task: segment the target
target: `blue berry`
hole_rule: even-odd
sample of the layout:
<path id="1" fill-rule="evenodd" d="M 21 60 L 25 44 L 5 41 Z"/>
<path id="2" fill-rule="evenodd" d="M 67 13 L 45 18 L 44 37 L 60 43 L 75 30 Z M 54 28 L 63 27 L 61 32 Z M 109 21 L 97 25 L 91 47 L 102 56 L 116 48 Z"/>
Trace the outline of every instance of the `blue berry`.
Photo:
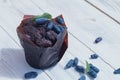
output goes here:
<path id="1" fill-rule="evenodd" d="M 100 70 L 97 68 L 97 67 L 92 64 L 90 64 L 90 69 L 94 70 L 97 74 Z"/>
<path id="2" fill-rule="evenodd" d="M 74 59 L 74 66 L 77 66 L 78 62 L 78 58 L 76 56 Z"/>
<path id="3" fill-rule="evenodd" d="M 63 26 L 58 25 L 62 32 L 64 30 Z"/>
<path id="4" fill-rule="evenodd" d="M 54 22 L 50 21 L 47 26 L 47 29 L 50 30 L 53 28 L 54 24 Z"/>
<path id="5" fill-rule="evenodd" d="M 116 70 L 112 73 L 116 74 L 120 74 L 120 68 Z"/>
<path id="6" fill-rule="evenodd" d="M 89 72 L 86 73 L 92 78 L 96 78 L 97 77 L 97 73 L 92 69 L 90 69 Z"/>
<path id="7" fill-rule="evenodd" d="M 64 24 L 64 20 L 60 17 L 57 17 L 56 20 L 59 24 Z"/>
<path id="8" fill-rule="evenodd" d="M 53 27 L 55 32 L 58 34 L 61 32 L 61 28 L 57 25 L 53 25 L 55 26 Z"/>
<path id="9" fill-rule="evenodd" d="M 38 73 L 36 72 L 32 72 L 34 71 L 26 73 L 25 74 L 24 76 L 25 78 L 26 79 L 36 78 L 38 75 Z"/>
<path id="10" fill-rule="evenodd" d="M 86 78 L 83 74 L 79 79 L 80 80 L 86 80 Z"/>
<path id="11" fill-rule="evenodd" d="M 48 20 L 48 18 L 37 18 L 39 19 L 35 19 L 36 24 L 40 25 L 44 25 Z"/>
<path id="12" fill-rule="evenodd" d="M 76 71 L 80 73 L 84 73 L 85 72 L 85 68 L 82 66 L 77 65 L 75 68 Z"/>
<path id="13" fill-rule="evenodd" d="M 90 58 L 93 59 L 97 59 L 99 56 L 96 54 L 92 54 Z"/>
<path id="14" fill-rule="evenodd" d="M 70 59 L 72 60 L 69 60 L 65 67 L 65 69 L 67 69 L 73 66 L 74 62 L 74 60 Z"/>
<path id="15" fill-rule="evenodd" d="M 102 37 L 98 37 L 95 41 L 94 43 L 100 43 L 98 42 L 102 41 Z"/>

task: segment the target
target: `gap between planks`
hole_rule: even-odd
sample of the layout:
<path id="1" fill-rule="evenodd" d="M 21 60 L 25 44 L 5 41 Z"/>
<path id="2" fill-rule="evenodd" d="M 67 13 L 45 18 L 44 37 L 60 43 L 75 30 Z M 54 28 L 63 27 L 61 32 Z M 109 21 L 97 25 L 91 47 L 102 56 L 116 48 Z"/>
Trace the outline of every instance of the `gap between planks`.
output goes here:
<path id="1" fill-rule="evenodd" d="M 116 19 L 111 16 L 107 13 L 95 5 L 89 1 L 88 0 L 84 0 L 84 1 L 95 8 L 108 17 L 114 21 L 118 24 L 120 25 L 120 22 Z"/>

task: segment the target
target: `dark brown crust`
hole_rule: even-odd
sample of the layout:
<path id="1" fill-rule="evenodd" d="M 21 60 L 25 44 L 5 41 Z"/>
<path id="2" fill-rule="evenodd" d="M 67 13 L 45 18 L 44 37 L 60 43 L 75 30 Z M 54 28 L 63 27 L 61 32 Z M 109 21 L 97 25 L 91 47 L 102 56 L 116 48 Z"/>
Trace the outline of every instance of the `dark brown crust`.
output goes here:
<path id="1" fill-rule="evenodd" d="M 61 33 L 60 38 L 60 40 L 56 40 L 58 41 L 51 47 L 45 48 L 40 48 L 36 45 L 29 39 L 25 36 L 25 34 L 22 29 L 26 20 L 35 17 L 32 15 L 25 15 L 20 25 L 19 27 L 18 25 L 17 32 L 18 36 L 20 40 L 22 46 L 23 46 L 25 53 L 26 60 L 28 63 L 30 65 L 35 68 L 39 69 L 43 69 L 48 68 L 56 64 L 60 61 L 63 56 L 65 52 L 68 47 L 68 37 L 67 28 L 65 24 L 61 25 L 65 27 L 65 29 L 63 33 Z M 61 17 L 63 20 L 63 16 L 61 15 L 57 17 Z M 47 56 L 51 56 L 52 57 L 48 58 L 47 57 Z M 55 22 L 56 22 L 54 18 L 53 20 Z M 45 57 L 46 57 L 46 59 L 44 59 Z M 57 45 L 60 44 L 62 45 Z M 50 60 L 53 59 L 55 60 Z"/>

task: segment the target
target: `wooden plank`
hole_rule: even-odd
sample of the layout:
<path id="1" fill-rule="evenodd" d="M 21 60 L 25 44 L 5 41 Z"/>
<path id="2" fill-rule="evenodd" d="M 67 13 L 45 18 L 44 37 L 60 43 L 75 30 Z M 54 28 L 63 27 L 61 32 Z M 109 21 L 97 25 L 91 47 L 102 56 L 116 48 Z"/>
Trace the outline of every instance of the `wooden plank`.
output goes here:
<path id="1" fill-rule="evenodd" d="M 111 18 L 113 18 L 113 20 L 114 20 L 118 23 L 120 24 L 120 15 L 119 17 L 120 11 L 120 7 L 119 3 L 120 5 L 120 0 L 84 0 L 88 3 L 93 5 L 91 6 L 94 6 L 95 7 L 106 15 Z"/>
<path id="2" fill-rule="evenodd" d="M 54 70 L 56 70 L 56 72 L 53 70 L 51 72 L 49 71 L 47 73 L 50 72 L 50 74 L 48 74 L 52 76 L 53 75 L 53 77 L 57 77 L 58 76 L 59 77 L 59 75 L 61 75 L 62 72 L 62 70 L 61 73 L 58 73 L 57 70 L 59 70 L 59 69 L 61 70 L 59 65 L 58 68 Z M 109 67 L 109 68 L 106 68 L 108 70 L 108 72 L 111 72 L 112 73 L 112 69 L 108 65 L 105 66 Z M 77 77 L 74 77 L 72 78 L 73 80 L 76 79 Z M 63 72 L 64 74 L 68 75 L 69 78 L 68 79 L 70 78 L 71 79 L 69 76 L 69 75 Z M 108 79 L 108 77 L 104 77 L 104 79 Z M 115 80 L 119 79 L 116 77 Z M 73 75 L 73 73 L 71 73 L 70 75 Z M 71 45 L 72 46 L 71 43 L 69 45 Z M 61 63 L 61 65 L 64 63 Z M 100 80 L 102 77 L 100 77 Z M 108 73 L 106 72 L 107 75 Z M 57 15 L 56 13 L 55 15 Z M 72 58 L 71 56 L 70 58 Z M 84 59 L 84 61 L 86 60 Z M 65 61 L 64 59 L 63 61 Z M 67 59 L 66 61 L 68 61 Z M 13 37 L 15 38 L 14 36 Z M 83 49 L 83 48 L 80 48 Z M 97 62 L 98 63 L 99 61 Z M 103 61 L 100 61 L 103 62 Z M 85 47 L 87 49 L 87 48 Z M 74 51 L 73 52 L 74 53 Z M 78 52 L 80 52 L 78 51 Z M 105 64 L 103 63 L 105 65 Z M 109 69 L 111 69 L 109 70 Z M 56 76 L 56 75 L 58 75 Z M 57 79 L 55 78 L 55 79 Z M 64 80 L 64 78 L 63 79 Z M 22 10 L 21 10 L 22 11 Z M 66 16 L 67 17 L 67 16 Z M 71 25 L 71 24 L 70 25 Z M 14 28 L 13 28 L 14 29 Z M 8 29 L 7 29 L 8 30 Z M 11 33 L 10 33 L 11 34 Z M 92 52 L 91 52 L 92 53 Z M 77 53 L 76 53 L 77 54 Z M 81 55 L 81 54 L 80 54 Z M 76 56 L 76 55 L 75 55 Z M 84 57 L 83 58 L 84 58 Z M 72 71 L 71 71 L 72 72 Z M 103 72 L 102 72 L 103 73 Z M 76 74 L 75 74 L 76 75 Z M 77 74 L 78 75 L 78 74 Z M 110 74 L 111 75 L 111 74 Z M 101 75 L 102 76 L 102 75 Z M 113 79 L 113 78 L 112 79 Z"/>
<path id="3" fill-rule="evenodd" d="M 0 80 L 17 80 L 15 79 L 20 80 L 24 80 L 24 75 L 26 72 L 33 71 L 37 71 L 39 74 L 37 78 L 35 79 L 37 80 L 41 80 L 39 79 L 44 80 L 50 80 L 50 78 L 41 70 L 37 70 L 32 68 L 26 63 L 24 54 L 23 49 L 18 46 L 7 34 L 6 36 L 6 34 L 0 27 L 0 34 L 2 34 L 2 36 L 0 36 L 1 37 L 0 40 Z"/>
<path id="4" fill-rule="evenodd" d="M 119 38 L 120 40 L 119 31 L 120 33 L 119 25 L 112 20 L 108 18 L 108 17 L 97 10 L 91 6 L 86 3 L 87 2 L 77 0 L 75 1 L 71 0 L 70 2 L 66 0 L 66 1 L 61 0 L 59 2 L 55 0 L 56 1 L 52 1 L 46 0 L 42 1 L 42 3 L 41 4 L 39 0 L 37 2 L 33 0 L 32 0 L 34 3 L 35 4 L 43 9 L 45 9 L 43 10 L 52 13 L 50 14 L 59 15 L 57 14 L 62 13 L 64 16 L 66 23 L 67 21 L 68 30 L 74 35 L 81 41 L 86 44 L 87 44 L 87 47 L 89 47 L 101 56 L 104 60 L 105 61 L 114 68 L 118 68 L 120 65 L 119 63 L 116 63 L 116 61 L 120 59 L 118 55 L 120 55 L 118 52 L 120 52 L 120 48 L 119 43 L 120 43 Z M 97 45 L 93 44 L 94 40 L 99 36 L 102 36 L 104 41 Z M 66 6 L 67 4 L 67 8 Z M 48 7 L 49 5 L 49 9 Z"/>

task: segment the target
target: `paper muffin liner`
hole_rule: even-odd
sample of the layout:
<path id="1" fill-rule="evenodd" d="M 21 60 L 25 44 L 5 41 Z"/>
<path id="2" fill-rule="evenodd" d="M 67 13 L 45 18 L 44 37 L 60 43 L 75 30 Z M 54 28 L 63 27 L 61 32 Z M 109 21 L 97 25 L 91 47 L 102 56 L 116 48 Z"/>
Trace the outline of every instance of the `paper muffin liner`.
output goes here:
<path id="1" fill-rule="evenodd" d="M 23 18 L 23 19 L 17 29 L 17 33 L 21 44 L 24 49 L 25 54 L 25 58 L 27 62 L 31 67 L 39 69 L 45 69 L 55 65 L 60 61 L 63 56 L 65 52 L 68 47 L 68 35 L 67 28 L 65 24 L 65 22 L 62 26 L 64 27 L 64 30 L 60 33 L 59 34 L 57 38 L 57 40 L 53 46 L 45 48 L 41 47 L 39 47 L 32 42 L 31 40 L 26 37 L 24 32 L 23 29 L 25 22 L 27 19 L 35 17 L 32 15 L 25 15 Z M 61 16 L 57 16 L 60 17 L 63 19 L 62 15 L 59 15 Z M 54 21 L 57 17 L 56 18 L 52 19 Z"/>

